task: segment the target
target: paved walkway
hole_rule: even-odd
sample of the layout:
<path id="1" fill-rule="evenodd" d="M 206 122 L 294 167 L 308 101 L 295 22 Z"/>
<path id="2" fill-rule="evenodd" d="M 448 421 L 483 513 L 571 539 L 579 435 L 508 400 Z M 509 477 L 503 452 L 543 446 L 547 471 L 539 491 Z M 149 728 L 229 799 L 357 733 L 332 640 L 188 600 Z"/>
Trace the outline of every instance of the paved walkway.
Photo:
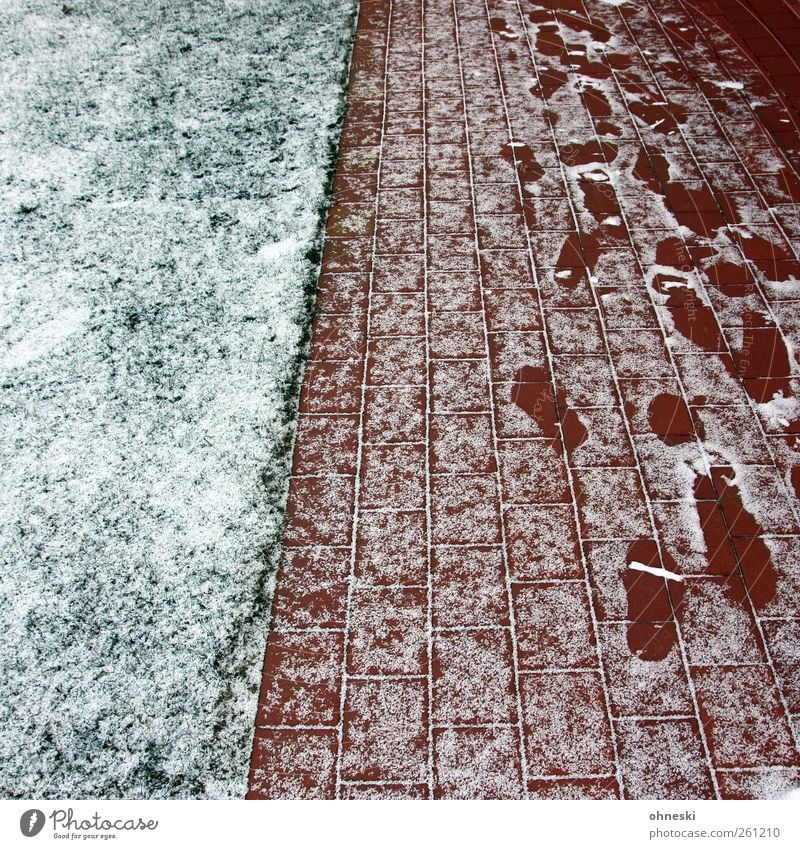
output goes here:
<path id="1" fill-rule="evenodd" d="M 276 592 L 253 755 L 250 797 L 768 797 L 799 785 L 800 683 L 800 409 L 794 350 L 800 342 L 800 181 L 788 161 L 797 156 L 798 69 L 787 52 L 800 46 L 800 20 L 782 3 L 585 0 L 363 0 L 356 39 L 347 112 L 329 220 L 311 354 L 303 388 L 283 566 Z"/>

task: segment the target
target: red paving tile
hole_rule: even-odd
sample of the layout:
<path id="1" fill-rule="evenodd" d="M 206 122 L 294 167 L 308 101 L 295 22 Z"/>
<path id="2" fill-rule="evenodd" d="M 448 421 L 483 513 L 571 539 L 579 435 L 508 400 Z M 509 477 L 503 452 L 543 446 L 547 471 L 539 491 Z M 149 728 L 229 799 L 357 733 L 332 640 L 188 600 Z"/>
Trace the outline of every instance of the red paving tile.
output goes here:
<path id="1" fill-rule="evenodd" d="M 800 469 L 797 347 L 800 343 L 799 97 L 800 18 L 785 0 L 653 0 L 620 6 L 596 0 L 363 0 L 299 419 L 281 569 L 277 580 L 252 759 L 250 798 L 749 798 L 781 795 L 800 784 L 799 521 Z"/>
<path id="2" fill-rule="evenodd" d="M 434 732 L 434 747 L 436 766 L 435 798 L 458 799 L 520 799 L 523 793 L 517 729 L 508 727 L 484 728 L 442 728 Z M 480 770 L 475 769 L 476 762 L 482 765 Z"/>

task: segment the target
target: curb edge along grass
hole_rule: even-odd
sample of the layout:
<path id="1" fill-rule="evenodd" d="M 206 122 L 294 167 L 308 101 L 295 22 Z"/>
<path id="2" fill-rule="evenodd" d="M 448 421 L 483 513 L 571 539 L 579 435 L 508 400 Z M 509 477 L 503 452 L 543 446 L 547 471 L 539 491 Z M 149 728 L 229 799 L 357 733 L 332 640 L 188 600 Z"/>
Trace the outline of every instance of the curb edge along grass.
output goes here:
<path id="1" fill-rule="evenodd" d="M 324 222 L 343 114 L 346 76 L 357 10 L 356 0 L 311 0 L 291 5 L 243 0 L 197 5 L 177 0 L 154 7 L 143 0 L 121 7 L 99 0 L 56 6 L 36 0 L 9 11 L 9 28 L 0 45 L 3 54 L 0 217 L 8 235 L 0 244 L 0 293 L 8 313 L 0 328 L 1 431 L 0 516 L 6 676 L 0 701 L 0 796 L 26 798 L 242 797 L 245 789 L 273 577 L 277 562 L 304 352 L 307 348 Z"/>
<path id="2" fill-rule="evenodd" d="M 306 260 L 312 265 L 304 289 L 305 305 L 304 322 L 297 364 L 286 385 L 284 410 L 285 436 L 274 467 L 280 467 L 280 475 L 270 475 L 270 467 L 265 468 L 260 480 L 269 500 L 280 504 L 282 519 L 280 526 L 273 538 L 262 546 L 260 555 L 265 565 L 262 591 L 259 595 L 263 598 L 266 616 L 253 617 L 254 628 L 251 643 L 260 645 L 258 670 L 260 674 L 272 619 L 272 604 L 282 549 L 282 541 L 287 522 L 286 509 L 297 429 L 300 394 L 309 357 L 316 306 L 327 217 L 333 202 L 333 185 L 337 167 L 342 127 L 346 113 L 352 52 L 361 0 L 350 0 L 351 9 L 348 24 L 346 55 L 339 79 L 342 94 L 338 104 L 335 130 L 328 139 L 327 168 L 324 189 L 324 201 L 318 211 L 316 238 L 306 252 Z M 247 769 L 249 773 L 251 755 L 254 741 L 257 703 L 252 712 L 252 724 L 249 737 Z M 260 676 L 255 688 L 258 696 L 261 681 Z"/>
<path id="3" fill-rule="evenodd" d="M 275 454 L 274 464 L 264 467 L 260 481 L 269 503 L 276 504 L 281 516 L 281 521 L 273 536 L 262 544 L 258 556 L 264 565 L 258 596 L 260 603 L 254 608 L 253 615 L 248 621 L 252 626 L 245 638 L 238 641 L 241 646 L 259 646 L 255 662 L 248 662 L 248 668 L 237 668 L 234 680 L 244 679 L 248 671 L 257 673 L 257 677 L 250 690 L 253 704 L 250 714 L 242 789 L 235 794 L 243 799 L 246 790 L 253 744 L 262 666 L 272 615 L 272 604 L 282 548 L 282 539 L 286 524 L 286 508 L 299 411 L 299 398 L 309 354 L 321 266 L 326 222 L 333 200 L 332 189 L 337 167 L 339 146 L 346 108 L 352 51 L 361 0 L 343 0 L 343 5 L 350 5 L 343 42 L 344 55 L 339 77 L 340 96 L 336 106 L 336 118 L 326 144 L 324 198 L 318 209 L 315 239 L 305 252 L 305 259 L 310 265 L 303 290 L 305 308 L 302 318 L 300 343 L 295 367 L 288 375 L 284 390 L 283 425 L 284 438 Z"/>

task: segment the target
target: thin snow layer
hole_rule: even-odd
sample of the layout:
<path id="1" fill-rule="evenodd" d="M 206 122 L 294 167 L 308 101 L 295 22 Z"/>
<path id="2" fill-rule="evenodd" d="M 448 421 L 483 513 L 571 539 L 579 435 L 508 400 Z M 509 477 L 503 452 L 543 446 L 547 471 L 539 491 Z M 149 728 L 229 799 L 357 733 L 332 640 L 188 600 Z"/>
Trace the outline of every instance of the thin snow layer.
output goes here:
<path id="1" fill-rule="evenodd" d="M 28 0 L 4 3 L 0 55 L 0 538 L 3 649 L 0 707 L 0 797 L 226 797 L 244 794 L 276 546 L 280 534 L 299 358 L 307 327 L 326 185 L 338 130 L 354 0 L 232 0 L 228 2 L 80 0 L 67 4 Z"/>

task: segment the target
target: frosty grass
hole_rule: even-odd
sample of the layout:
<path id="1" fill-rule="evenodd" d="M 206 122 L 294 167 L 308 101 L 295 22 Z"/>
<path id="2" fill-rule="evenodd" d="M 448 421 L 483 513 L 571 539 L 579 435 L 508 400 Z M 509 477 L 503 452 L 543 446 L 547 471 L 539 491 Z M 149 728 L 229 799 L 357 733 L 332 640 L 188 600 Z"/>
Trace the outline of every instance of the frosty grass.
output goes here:
<path id="1" fill-rule="evenodd" d="M 240 797 L 244 792 L 268 615 L 268 600 L 281 524 L 300 354 L 307 330 L 325 194 L 338 128 L 355 0 L 132 0 L 4 1 L 0 34 L 0 544 L 1 572 L 0 797 Z"/>

